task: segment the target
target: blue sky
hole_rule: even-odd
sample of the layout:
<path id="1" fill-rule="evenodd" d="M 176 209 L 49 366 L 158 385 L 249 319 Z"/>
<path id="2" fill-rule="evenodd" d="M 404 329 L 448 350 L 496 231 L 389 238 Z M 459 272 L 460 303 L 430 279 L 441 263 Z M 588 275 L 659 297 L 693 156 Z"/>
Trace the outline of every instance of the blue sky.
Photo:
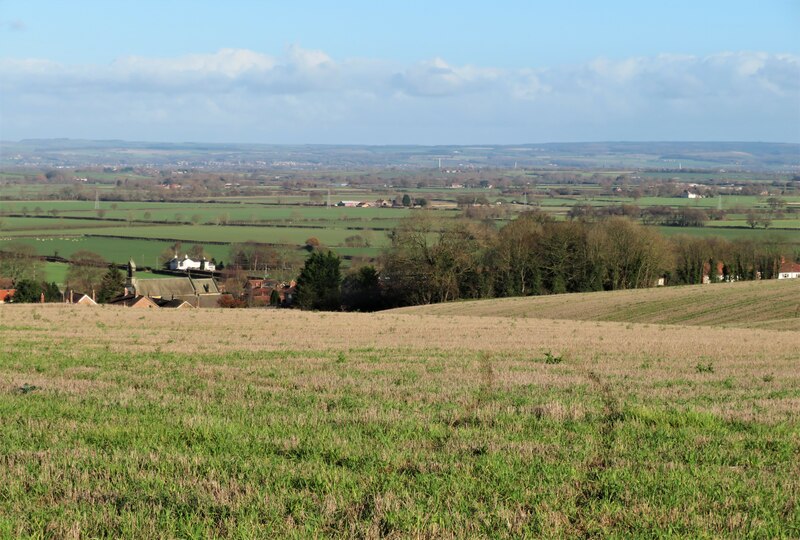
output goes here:
<path id="1" fill-rule="evenodd" d="M 448 144 L 610 140 L 759 140 L 800 142 L 800 1 L 737 2 L 445 2 L 332 2 L 72 1 L 0 0 L 0 139 L 67 137 L 178 141 L 296 143 Z"/>

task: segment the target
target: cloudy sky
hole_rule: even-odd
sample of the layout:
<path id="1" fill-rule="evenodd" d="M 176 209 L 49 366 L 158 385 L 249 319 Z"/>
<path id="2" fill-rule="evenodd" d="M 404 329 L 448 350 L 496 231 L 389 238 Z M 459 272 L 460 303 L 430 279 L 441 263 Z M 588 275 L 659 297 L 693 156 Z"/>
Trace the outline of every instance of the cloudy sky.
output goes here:
<path id="1" fill-rule="evenodd" d="M 56 137 L 168 141 L 292 143 L 433 144 L 518 143 L 623 140 L 717 140 L 800 142 L 800 4 L 797 0 L 628 2 L 442 1 L 316 1 L 80 1 L 0 0 L 0 140 Z"/>

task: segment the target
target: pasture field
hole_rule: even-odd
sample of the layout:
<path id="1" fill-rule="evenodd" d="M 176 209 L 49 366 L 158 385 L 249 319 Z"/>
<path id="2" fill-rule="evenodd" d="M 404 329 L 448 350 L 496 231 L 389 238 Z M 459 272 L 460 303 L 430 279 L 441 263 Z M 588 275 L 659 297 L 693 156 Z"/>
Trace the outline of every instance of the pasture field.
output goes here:
<path id="1" fill-rule="evenodd" d="M 46 262 L 43 267 L 44 273 L 44 281 L 49 283 L 54 282 L 61 287 L 63 287 L 66 280 L 68 265 L 64 263 Z M 151 272 L 143 271 L 138 271 L 136 277 L 140 279 L 157 279 L 171 277 L 173 276 L 162 274 L 155 274 Z"/>
<path id="2" fill-rule="evenodd" d="M 33 246 L 39 255 L 46 256 L 57 255 L 69 259 L 76 251 L 83 250 L 91 251 L 101 255 L 106 261 L 122 264 L 126 263 L 131 257 L 140 266 L 154 267 L 158 265 L 159 256 L 165 250 L 170 248 L 171 243 L 145 240 L 93 237 L 69 236 L 58 236 L 54 234 L 51 236 L 45 235 L 29 238 L 0 239 L 0 249 L 11 242 L 28 244 Z M 210 257 L 225 261 L 229 261 L 230 246 L 226 245 L 204 244 L 204 248 Z M 192 245 L 184 245 L 184 250 Z"/>
<path id="3" fill-rule="evenodd" d="M 800 530 L 800 378 L 797 331 L 497 317 L 319 313 L 278 310 L 149 310 L 54 305 L 0 305 L 0 536 L 72 538 L 428 537 L 798 537 Z"/>
<path id="4" fill-rule="evenodd" d="M 457 302 L 400 308 L 388 312 L 402 314 L 483 317 L 497 317 L 610 321 L 654 324 L 719 325 L 736 327 L 767 328 L 778 330 L 800 330 L 800 282 L 796 280 L 765 280 L 755 281 L 598 292 Z"/>
<path id="5" fill-rule="evenodd" d="M 744 239 L 765 242 L 772 242 L 794 244 L 800 244 L 800 229 L 793 230 L 779 229 L 768 229 L 760 228 L 756 229 L 748 228 L 736 228 L 721 226 L 717 226 L 715 222 L 713 226 L 697 227 L 675 227 L 659 226 L 657 230 L 666 236 L 684 235 L 703 237 L 719 237 L 728 240 Z M 775 221 L 775 227 L 780 226 Z"/>
<path id="6" fill-rule="evenodd" d="M 132 202 L 109 203 L 104 201 L 100 205 L 100 211 L 105 218 L 142 221 L 188 222 L 194 218 L 200 223 L 233 222 L 321 222 L 326 223 L 351 222 L 395 221 L 410 214 L 411 209 L 395 208 L 356 208 L 290 205 L 278 206 L 274 204 L 238 203 L 190 203 Z M 96 218 L 99 211 L 94 209 L 94 202 L 86 201 L 60 201 L 22 202 L 16 201 L 3 203 L 3 211 L 7 213 L 20 213 L 24 207 L 30 214 L 45 215 L 55 210 L 58 216 L 76 218 L 87 217 Z M 110 208 L 112 203 L 117 208 Z M 37 207 L 40 211 L 34 212 Z"/>
<path id="7" fill-rule="evenodd" d="M 333 246 L 341 245 L 347 237 L 367 232 L 362 230 L 324 228 L 316 229 L 281 227 L 234 226 L 184 225 L 155 225 L 136 227 L 118 226 L 99 229 L 63 229 L 60 234 L 77 235 L 94 235 L 112 237 L 176 240 L 201 243 L 206 242 L 245 242 L 251 240 L 258 242 L 301 246 L 310 237 L 317 237 L 324 245 Z M 375 246 L 385 246 L 388 240 L 386 232 L 376 231 L 370 233 Z M 46 230 L 26 232 L 26 236 L 45 234 Z"/>

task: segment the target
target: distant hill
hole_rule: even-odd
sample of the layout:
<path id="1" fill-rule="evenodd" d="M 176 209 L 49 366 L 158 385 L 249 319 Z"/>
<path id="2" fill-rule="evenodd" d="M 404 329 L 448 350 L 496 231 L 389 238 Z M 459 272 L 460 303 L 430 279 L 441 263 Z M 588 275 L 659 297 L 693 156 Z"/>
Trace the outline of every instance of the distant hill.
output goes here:
<path id="1" fill-rule="evenodd" d="M 483 300 L 410 307 L 392 310 L 388 313 L 401 314 L 554 319 L 611 321 L 659 324 L 733 326 L 785 330 L 800 330 L 800 282 L 796 280 L 770 280 L 762 281 L 631 290 Z"/>
<path id="2" fill-rule="evenodd" d="M 765 170 L 800 171 L 800 144 L 755 142 L 621 142 L 553 143 L 509 145 L 451 145 L 429 146 L 407 145 L 296 145 L 136 142 L 116 140 L 35 139 L 18 141 L 0 141 L 0 166 L 83 166 L 87 165 L 162 166 L 172 165 L 211 168 L 252 168 L 277 167 L 298 168 L 396 167 L 437 168 L 440 158 L 444 167 L 466 167 L 483 166 L 509 168 L 514 166 L 544 168 L 619 168 L 682 169 L 693 168 L 737 170 Z"/>

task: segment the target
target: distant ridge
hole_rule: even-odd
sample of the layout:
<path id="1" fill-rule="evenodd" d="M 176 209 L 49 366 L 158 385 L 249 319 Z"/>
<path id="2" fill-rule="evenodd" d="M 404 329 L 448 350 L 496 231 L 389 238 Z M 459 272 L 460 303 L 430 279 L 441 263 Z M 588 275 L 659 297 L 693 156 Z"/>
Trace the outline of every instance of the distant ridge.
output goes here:
<path id="1" fill-rule="evenodd" d="M 296 167 L 378 167 L 395 166 L 421 168 L 433 168 L 440 157 L 446 166 L 495 167 L 506 168 L 515 166 L 537 168 L 707 169 L 800 171 L 800 144 L 773 142 L 689 142 L 672 141 L 635 142 L 631 141 L 460 145 L 348 145 L 173 142 L 68 139 L 27 139 L 19 141 L 0 141 L 0 165 L 5 166 L 78 166 L 105 164 L 133 166 L 182 164 L 194 167 L 205 167 L 210 161 L 222 166 L 266 167 L 276 162 L 290 162 Z"/>

